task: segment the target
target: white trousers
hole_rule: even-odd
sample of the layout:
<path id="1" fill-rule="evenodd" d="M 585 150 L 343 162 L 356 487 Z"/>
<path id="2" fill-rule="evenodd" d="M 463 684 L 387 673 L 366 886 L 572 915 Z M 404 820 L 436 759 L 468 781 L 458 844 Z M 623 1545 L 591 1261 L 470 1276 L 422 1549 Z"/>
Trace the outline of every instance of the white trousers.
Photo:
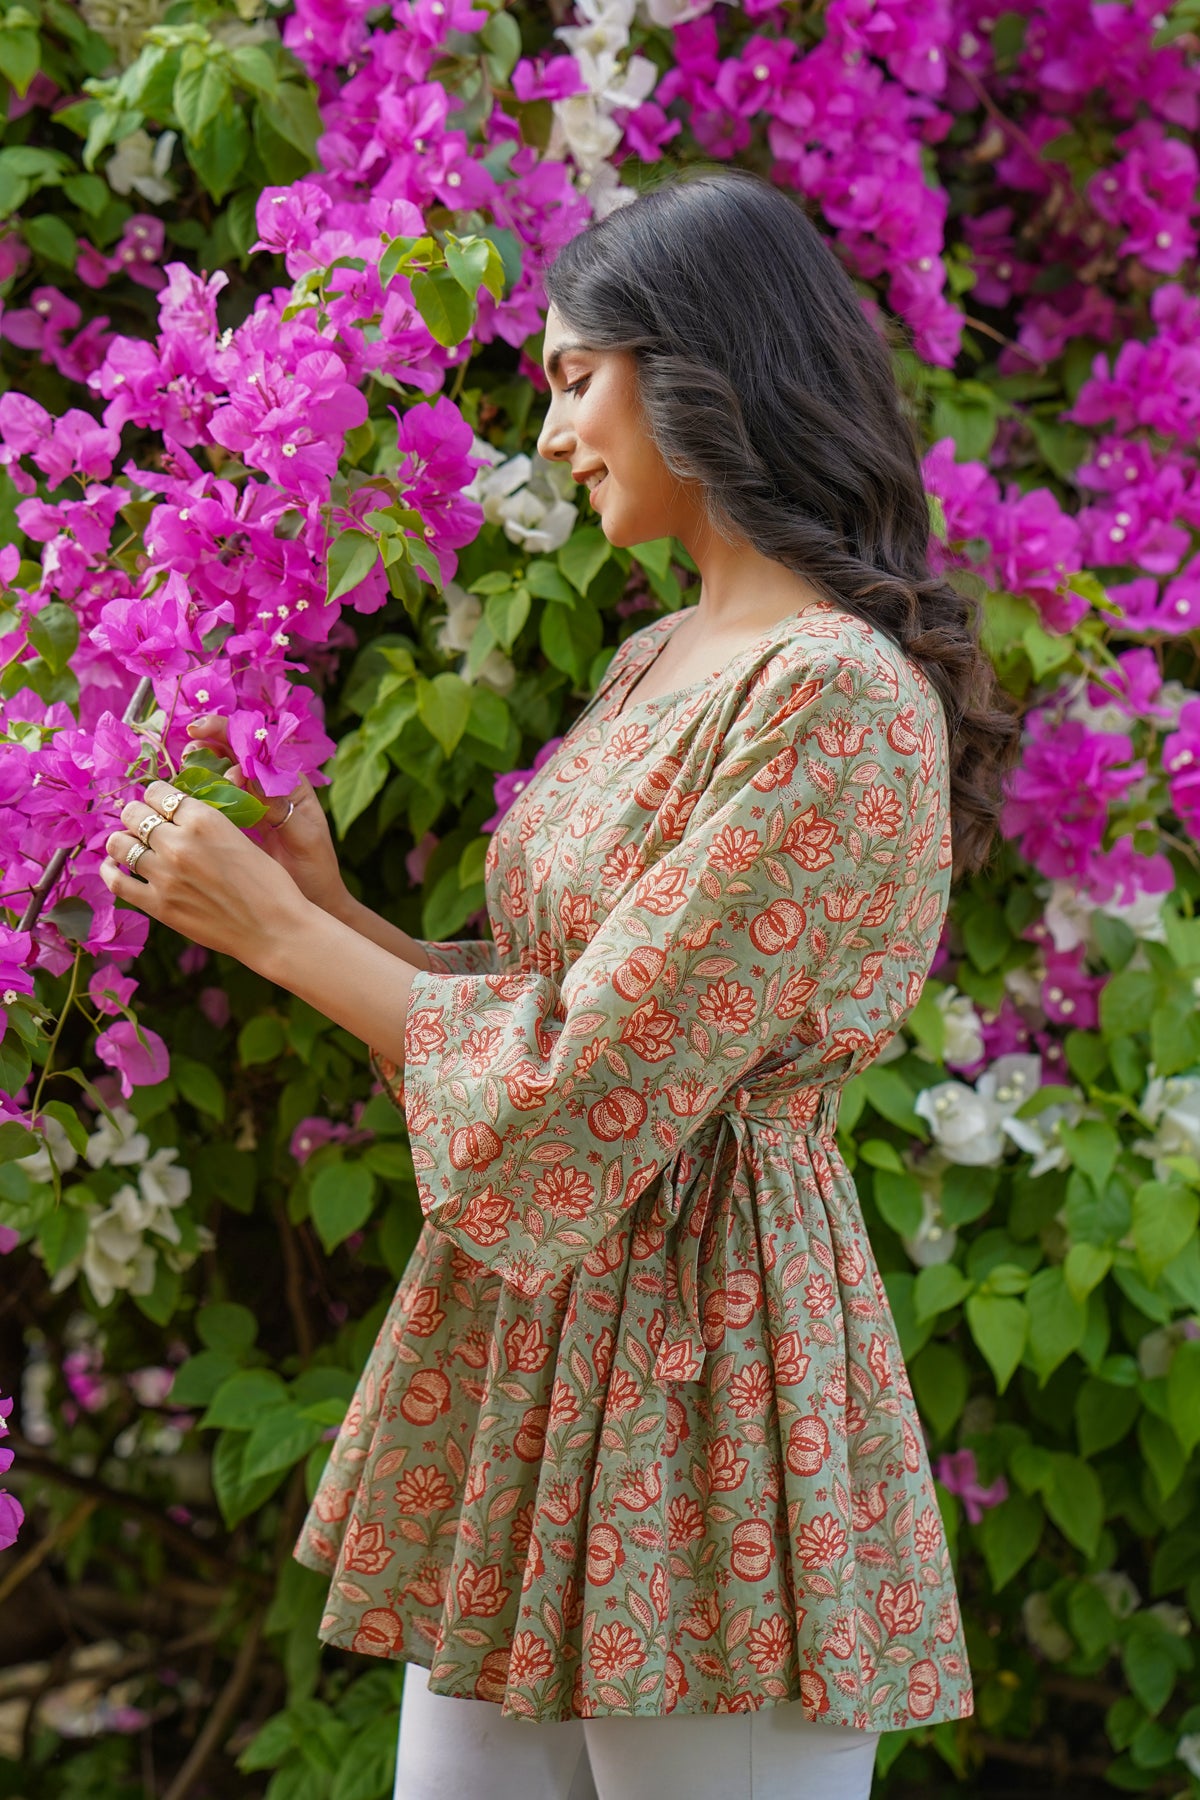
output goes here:
<path id="1" fill-rule="evenodd" d="M 410 1664 L 405 1670 L 394 1800 L 869 1800 L 878 1733 L 809 1721 L 798 1701 L 743 1714 L 668 1715 L 649 1718 L 605 1718 L 536 1724 L 504 1718 L 496 1703 L 430 1694 L 426 1670 Z"/>

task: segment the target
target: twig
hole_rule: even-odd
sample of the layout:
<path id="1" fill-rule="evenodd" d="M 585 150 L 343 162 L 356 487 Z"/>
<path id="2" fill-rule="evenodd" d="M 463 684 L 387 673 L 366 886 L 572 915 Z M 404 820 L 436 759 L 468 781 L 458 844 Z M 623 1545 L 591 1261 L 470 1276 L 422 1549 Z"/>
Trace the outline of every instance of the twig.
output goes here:
<path id="1" fill-rule="evenodd" d="M 279 1229 L 284 1263 L 286 1296 L 296 1338 L 298 1352 L 306 1363 L 315 1349 L 315 1339 L 303 1289 L 303 1273 L 295 1234 L 282 1199 L 276 1201 L 275 1211 Z"/>
<path id="2" fill-rule="evenodd" d="M 10 1433 L 7 1442 L 17 1453 L 19 1470 L 26 1474 L 48 1480 L 57 1485 L 94 1497 L 96 1502 L 113 1505 L 135 1519 L 182 1555 L 205 1564 L 230 1582 L 242 1580 L 264 1595 L 270 1591 L 270 1583 L 261 1573 L 232 1564 L 220 1551 L 210 1548 L 194 1535 L 168 1518 L 147 1501 L 109 1486 L 94 1477 L 80 1474 L 38 1454 L 16 1435 Z"/>
<path id="3" fill-rule="evenodd" d="M 98 1497 L 89 1496 L 80 1500 L 68 1515 L 44 1534 L 0 1581 L 0 1606 L 34 1572 L 58 1545 L 69 1543 L 99 1504 Z"/>
<path id="4" fill-rule="evenodd" d="M 241 1644 L 231 1673 L 182 1767 L 167 1790 L 164 1800 L 186 1800 L 224 1736 L 253 1677 L 263 1629 L 263 1615 L 259 1614 L 252 1621 Z"/>
<path id="5" fill-rule="evenodd" d="M 54 853 L 37 885 L 32 891 L 29 902 L 18 927 L 22 932 L 31 930 L 39 915 L 48 896 L 60 877 L 70 857 L 82 846 L 63 847 Z M 129 725 L 135 725 L 152 689 L 150 677 L 142 677 L 122 716 L 122 723 Z"/>

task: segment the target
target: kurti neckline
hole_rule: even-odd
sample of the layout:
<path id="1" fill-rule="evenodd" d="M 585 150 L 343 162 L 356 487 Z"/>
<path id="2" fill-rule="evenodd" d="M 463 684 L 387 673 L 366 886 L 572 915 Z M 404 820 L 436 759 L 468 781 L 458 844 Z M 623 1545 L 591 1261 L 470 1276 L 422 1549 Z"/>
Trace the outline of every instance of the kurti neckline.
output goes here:
<path id="1" fill-rule="evenodd" d="M 657 709 L 714 687 L 712 679 L 706 679 L 625 705 L 625 699 L 632 687 L 658 658 L 680 622 L 692 609 L 682 607 L 675 612 L 653 622 L 646 635 L 649 655 L 634 657 L 618 682 L 619 691 L 614 703 L 619 710 L 602 714 L 606 721 L 619 726 L 643 709 Z M 755 640 L 733 656 L 725 666 L 725 676 L 747 658 L 779 641 L 782 635 L 812 618 L 853 617 L 830 602 L 820 601 L 776 622 Z M 723 688 L 729 684 L 724 681 L 719 685 Z"/>

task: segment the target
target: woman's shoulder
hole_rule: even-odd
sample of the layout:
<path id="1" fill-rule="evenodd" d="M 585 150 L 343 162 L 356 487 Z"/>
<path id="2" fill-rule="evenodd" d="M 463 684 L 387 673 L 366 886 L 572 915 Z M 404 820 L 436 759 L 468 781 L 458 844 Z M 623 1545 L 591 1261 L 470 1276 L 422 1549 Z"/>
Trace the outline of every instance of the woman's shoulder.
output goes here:
<path id="1" fill-rule="evenodd" d="M 846 609 L 824 603 L 797 616 L 772 656 L 759 670 L 756 696 L 764 708 L 773 709 L 790 688 L 802 687 L 807 705 L 822 695 L 833 707 L 870 710 L 892 706 L 911 710 L 917 718 L 943 717 L 940 700 L 923 670 L 882 627 Z"/>

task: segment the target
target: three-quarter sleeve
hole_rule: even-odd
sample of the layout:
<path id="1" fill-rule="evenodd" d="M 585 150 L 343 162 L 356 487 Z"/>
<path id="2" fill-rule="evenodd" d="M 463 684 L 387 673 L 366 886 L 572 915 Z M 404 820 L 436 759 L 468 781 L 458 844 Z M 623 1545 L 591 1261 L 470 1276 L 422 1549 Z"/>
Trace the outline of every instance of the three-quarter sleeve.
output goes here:
<path id="1" fill-rule="evenodd" d="M 689 823 L 615 903 L 579 955 L 560 976 L 519 968 L 417 974 L 406 1018 L 403 1099 L 422 1209 L 427 1221 L 519 1291 L 535 1294 L 613 1232 L 681 1147 L 764 1057 L 848 1033 L 847 1045 L 870 1041 L 872 1011 L 892 1029 L 907 997 L 884 997 L 871 980 L 896 937 L 922 980 L 936 941 L 948 878 L 944 725 L 936 699 L 898 652 L 867 665 L 810 642 L 772 658 L 726 732 L 718 760 L 699 794 L 673 794 Z"/>

